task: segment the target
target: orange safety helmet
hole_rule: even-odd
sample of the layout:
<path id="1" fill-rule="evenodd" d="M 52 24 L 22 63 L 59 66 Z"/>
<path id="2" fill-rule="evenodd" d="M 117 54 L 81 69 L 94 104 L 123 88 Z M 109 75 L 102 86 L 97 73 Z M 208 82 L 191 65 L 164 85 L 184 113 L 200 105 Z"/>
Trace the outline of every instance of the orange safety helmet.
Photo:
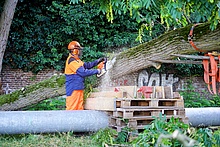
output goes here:
<path id="1" fill-rule="evenodd" d="M 70 42 L 68 46 L 68 51 L 69 49 L 71 53 L 75 55 L 79 55 L 79 50 L 83 49 L 84 48 L 80 46 L 82 45 L 78 44 L 80 43 L 76 41 L 71 41 L 73 42 Z"/>

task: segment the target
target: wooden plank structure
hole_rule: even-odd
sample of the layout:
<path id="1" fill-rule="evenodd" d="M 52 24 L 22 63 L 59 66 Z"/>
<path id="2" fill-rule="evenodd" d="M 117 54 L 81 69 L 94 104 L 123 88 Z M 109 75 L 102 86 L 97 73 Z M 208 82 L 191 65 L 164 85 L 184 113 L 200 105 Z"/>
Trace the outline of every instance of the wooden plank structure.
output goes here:
<path id="1" fill-rule="evenodd" d="M 136 86 L 124 86 L 122 87 L 116 87 L 116 89 L 112 87 L 99 92 L 91 93 L 90 97 L 86 99 L 85 105 L 85 109 L 105 111 L 109 117 L 109 127 L 115 129 L 119 132 L 125 127 L 129 127 L 136 130 L 143 130 L 145 126 L 150 124 L 154 119 L 154 117 L 159 117 L 160 115 L 165 116 L 168 121 L 171 117 L 178 118 L 185 123 L 189 123 L 185 116 L 184 101 L 182 97 L 176 92 L 172 92 L 172 87 L 154 86 L 145 88 L 149 94 L 146 95 L 143 91 L 139 93 Z M 150 91 L 150 98 L 149 96 Z"/>

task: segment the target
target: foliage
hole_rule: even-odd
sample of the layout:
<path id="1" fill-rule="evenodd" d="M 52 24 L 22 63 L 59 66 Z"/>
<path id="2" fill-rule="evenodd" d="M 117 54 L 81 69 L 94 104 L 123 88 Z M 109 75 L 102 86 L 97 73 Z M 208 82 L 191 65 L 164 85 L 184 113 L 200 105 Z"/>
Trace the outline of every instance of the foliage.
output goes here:
<path id="1" fill-rule="evenodd" d="M 84 97 L 84 101 L 87 97 L 88 99 L 88 95 L 89 96 L 92 91 L 93 93 L 94 87 L 97 87 L 98 80 L 96 76 L 94 75 L 95 76 L 90 76 L 85 79 L 85 84 Z"/>
<path id="2" fill-rule="evenodd" d="M 99 146 L 103 146 L 103 147 L 106 145 L 104 144 L 113 145 L 115 141 L 115 137 L 117 134 L 118 133 L 114 130 L 109 128 L 104 128 L 106 129 L 102 129 L 95 133 L 92 137 L 93 140 L 99 144 Z"/>
<path id="3" fill-rule="evenodd" d="M 159 115 L 161 116 L 158 118 L 155 117 L 151 124 L 146 126 L 144 131 L 142 132 L 144 133 L 139 133 L 137 138 L 131 142 L 136 147 L 148 147 L 155 146 L 157 140 L 160 134 L 168 134 L 172 133 L 176 130 L 179 130 L 182 134 L 186 134 L 189 127 L 187 124 L 185 124 L 178 119 L 178 118 L 171 117 L 167 122 L 166 116 Z M 175 140 L 167 141 L 169 140 L 163 140 L 163 144 L 170 146 L 177 146 L 181 144 Z"/>
<path id="4" fill-rule="evenodd" d="M 128 137 L 130 130 L 131 132 L 131 128 L 127 127 L 123 128 L 122 129 L 120 132 L 118 132 L 116 130 L 109 128 L 102 129 L 95 133 L 92 137 L 93 140 L 98 143 L 98 145 L 103 147 L 107 145 L 115 146 L 119 146 L 123 144 L 123 145 L 128 144 L 128 139 L 129 135 Z"/>
<path id="5" fill-rule="evenodd" d="M 132 129 L 127 126 L 123 128 L 122 128 L 120 132 L 118 132 L 117 138 L 114 140 L 119 144 L 127 144 L 125 143 L 129 141 L 129 136 L 132 131 Z M 126 121 L 125 122 L 127 125 Z"/>
<path id="6" fill-rule="evenodd" d="M 180 77 L 193 76 L 199 75 L 203 75 L 203 71 L 204 73 L 203 69 L 204 69 L 202 65 L 201 63 L 201 65 L 195 64 L 175 64 L 174 67 L 174 69 L 178 72 L 174 73 Z M 186 58 L 184 59 L 180 59 L 182 60 L 186 60 Z"/>
<path id="7" fill-rule="evenodd" d="M 127 1 L 111 0 L 106 1 L 100 0 L 92 0 L 92 2 L 100 7 L 100 11 L 106 14 L 108 21 L 113 22 L 115 16 L 125 13 L 129 12 L 130 17 L 133 17 L 140 25 L 139 39 L 141 42 L 141 36 L 144 29 L 149 30 L 150 35 L 153 27 L 157 24 L 164 26 L 167 30 L 185 26 L 188 24 L 193 23 L 205 22 L 207 21 L 211 22 L 210 27 L 212 30 L 215 29 L 220 20 L 220 2 L 217 0 L 203 0 L 199 1 L 195 0 L 187 0 L 189 1 L 181 0 L 175 0 L 177 1 L 171 0 L 164 1 L 148 0 L 149 1 L 143 0 L 125 0 Z M 86 0 L 70 0 L 70 2 L 74 4 L 80 2 L 86 2 Z"/>
<path id="8" fill-rule="evenodd" d="M 151 147 L 155 146 L 157 140 L 160 134 L 172 134 L 175 130 L 179 130 L 182 134 L 188 136 L 192 139 L 198 141 L 197 144 L 200 146 L 209 147 L 217 145 L 218 144 L 220 140 L 219 136 L 220 134 L 219 130 L 215 131 L 210 130 L 212 129 L 206 128 L 189 128 L 189 125 L 185 124 L 182 122 L 177 118 L 173 118 L 173 117 L 168 121 L 167 122 L 166 116 L 160 116 L 159 118 L 155 118 L 155 120 L 149 125 L 147 125 L 143 133 L 139 133 L 137 138 L 131 142 L 135 147 Z M 162 140 L 164 145 L 176 147 L 181 145 L 181 143 L 175 139 L 169 140 L 170 139 L 165 139 L 163 140 Z"/>
<path id="9" fill-rule="evenodd" d="M 199 142 L 199 146 L 206 147 L 216 147 L 218 146 L 220 141 L 220 136 L 219 138 L 220 134 L 219 135 L 220 131 L 219 129 L 217 130 L 213 130 L 209 128 L 200 128 L 196 129 L 194 128 L 189 132 L 189 136 L 192 138 L 193 138 Z"/>
<path id="10" fill-rule="evenodd" d="M 200 93 L 196 92 L 195 88 L 192 84 L 192 81 L 189 80 L 187 84 L 186 86 L 185 84 L 185 88 L 184 91 L 180 92 L 180 95 L 183 96 L 184 100 L 184 104 L 186 108 L 193 107 L 219 107 L 220 105 L 220 96 L 218 95 L 211 95 L 204 91 L 205 92 Z M 209 99 L 208 97 L 209 95 Z"/>
<path id="11" fill-rule="evenodd" d="M 215 130 L 213 134 L 213 141 L 212 139 L 213 143 L 213 144 L 218 145 L 220 145 L 220 129 L 216 130 Z"/>
<path id="12" fill-rule="evenodd" d="M 79 41 L 81 45 L 85 47 L 83 58 L 84 61 L 90 61 L 103 56 L 102 52 L 107 48 L 111 49 L 113 52 L 113 48 L 122 46 L 123 45 L 132 46 L 138 43 L 133 39 L 137 37 L 137 30 L 138 26 L 135 21 L 125 14 L 115 17 L 115 23 L 113 24 L 108 23 L 104 16 L 99 14 L 98 6 L 94 6 L 89 3 L 83 4 L 69 5 L 67 1 L 62 1 L 58 0 L 52 1 L 45 1 L 40 0 L 32 2 L 24 1 L 18 3 L 11 28 L 7 48 L 3 62 L 4 64 L 15 68 L 19 68 L 25 71 L 32 71 L 36 73 L 45 68 L 53 68 L 60 71 L 64 69 L 64 63 L 68 54 L 66 47 L 70 41 L 75 40 Z"/>

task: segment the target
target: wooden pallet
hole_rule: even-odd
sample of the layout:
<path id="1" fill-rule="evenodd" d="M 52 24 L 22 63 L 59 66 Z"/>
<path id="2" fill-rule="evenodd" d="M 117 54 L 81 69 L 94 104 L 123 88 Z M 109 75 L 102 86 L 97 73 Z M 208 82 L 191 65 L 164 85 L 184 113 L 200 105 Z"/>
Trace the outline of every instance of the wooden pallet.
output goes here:
<path id="1" fill-rule="evenodd" d="M 179 108 L 184 108 L 184 103 L 183 99 L 139 99 L 121 98 L 114 98 L 102 97 L 99 97 L 95 98 L 87 98 L 86 101 L 85 105 L 85 109 L 92 110 L 99 110 L 114 111 L 118 108 L 140 109 L 149 109 L 156 108 L 160 109 L 171 108 L 172 106 L 172 109 Z"/>
<path id="2" fill-rule="evenodd" d="M 177 108 L 175 108 L 171 109 L 173 108 L 159 109 L 131 109 L 117 108 L 117 111 L 114 111 L 112 116 L 116 117 L 120 117 L 125 119 L 136 118 L 152 118 L 152 116 L 159 116 L 160 114 L 160 113 L 167 116 L 181 116 L 185 115 L 185 109 Z"/>
<path id="3" fill-rule="evenodd" d="M 151 107 L 173 107 L 184 108 L 184 103 L 183 99 L 131 99 L 117 98 L 119 99 L 115 99 L 116 108 L 133 108 L 133 107 L 137 108 L 139 106 L 143 108 L 144 107 L 148 108 Z"/>
<path id="4" fill-rule="evenodd" d="M 100 110 L 105 112 L 109 117 L 109 127 L 113 128 L 120 132 L 123 128 L 128 127 L 133 130 L 138 131 L 144 130 L 145 126 L 151 124 L 153 120 L 161 115 L 166 116 L 167 122 L 171 117 L 178 118 L 184 123 L 188 123 L 188 119 L 185 117 L 184 100 L 179 94 L 172 91 L 172 87 L 166 87 L 160 86 L 150 87 L 151 89 L 144 87 L 145 93 L 142 93 L 140 96 L 134 97 L 139 94 L 136 90 L 138 88 L 130 86 L 131 87 L 119 87 L 111 88 L 111 90 L 106 89 L 105 91 L 95 92 L 90 94 L 90 97 L 86 99 L 85 105 L 85 109 L 96 110 Z M 146 93 L 151 95 L 151 98 L 143 98 L 143 94 L 147 95 Z"/>
<path id="5" fill-rule="evenodd" d="M 110 120 L 110 125 L 114 126 L 118 126 L 123 127 L 121 126 L 136 127 L 142 125 L 149 125 L 149 124 L 153 122 L 151 121 L 155 119 L 151 118 L 145 119 L 129 119 L 127 120 L 125 119 L 112 117 Z"/>
<path id="6" fill-rule="evenodd" d="M 127 127 L 125 126 L 119 126 L 109 125 L 110 128 L 114 129 L 118 132 L 121 132 L 123 128 Z M 129 129 L 136 130 L 137 132 L 141 132 L 144 131 L 145 127 L 146 126 L 138 126 L 136 127 L 131 128 Z"/>

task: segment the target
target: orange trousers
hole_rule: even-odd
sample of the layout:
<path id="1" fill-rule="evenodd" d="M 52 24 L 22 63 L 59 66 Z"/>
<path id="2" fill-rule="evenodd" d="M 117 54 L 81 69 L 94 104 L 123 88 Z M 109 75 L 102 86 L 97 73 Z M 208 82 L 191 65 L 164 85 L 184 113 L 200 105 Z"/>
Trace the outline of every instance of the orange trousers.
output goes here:
<path id="1" fill-rule="evenodd" d="M 67 96 L 66 101 L 66 110 L 81 110 L 85 109 L 83 107 L 83 98 L 84 94 L 82 93 L 85 91 L 81 90 L 74 90 L 71 95 L 72 96 Z"/>

